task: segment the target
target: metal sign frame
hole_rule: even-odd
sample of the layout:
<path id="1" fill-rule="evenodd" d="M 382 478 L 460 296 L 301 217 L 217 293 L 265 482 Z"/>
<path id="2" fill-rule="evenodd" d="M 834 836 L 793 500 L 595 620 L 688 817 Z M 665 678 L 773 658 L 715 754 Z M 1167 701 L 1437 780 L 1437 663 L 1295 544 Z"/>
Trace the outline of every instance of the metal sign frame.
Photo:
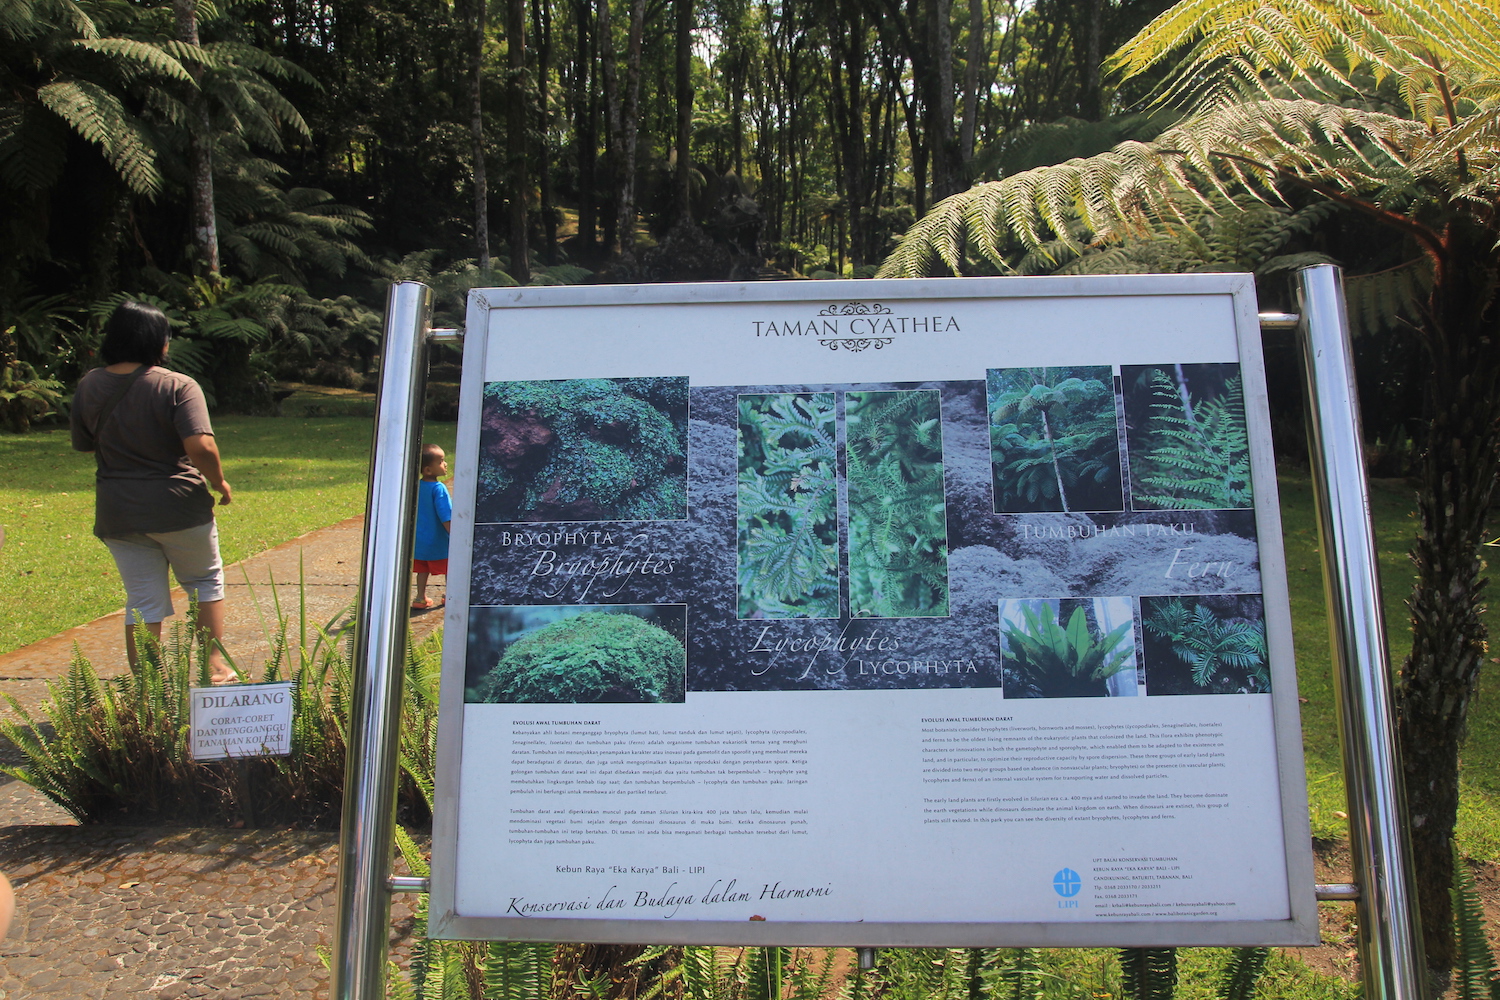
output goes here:
<path id="1" fill-rule="evenodd" d="M 338 935 L 333 994 L 339 1000 L 369 1000 L 382 995 L 390 891 L 425 889 L 425 880 L 390 878 L 395 733 L 404 633 L 410 508 L 414 488 L 431 292 L 416 283 L 398 283 L 390 297 L 367 525 L 353 714 L 340 869 Z M 1357 690 L 1365 700 L 1351 706 L 1346 683 L 1342 717 L 1346 744 L 1347 767 L 1367 767 L 1369 782 L 1350 777 L 1351 827 L 1368 831 L 1365 846 L 1381 857 L 1372 861 L 1356 844 L 1356 878 L 1365 885 L 1374 877 L 1393 891 L 1365 896 L 1362 908 L 1379 907 L 1360 921 L 1365 941 L 1367 988 L 1374 997 L 1416 997 L 1420 963 L 1411 911 L 1392 907 L 1409 897 L 1409 868 L 1399 825 L 1399 785 L 1387 764 L 1393 759 L 1388 699 L 1383 714 L 1371 688 L 1388 690 L 1388 664 L 1377 655 L 1358 663 L 1344 657 L 1340 643 L 1340 666 L 1362 675 Z M 1328 303 L 1339 292 L 1336 268 L 1311 268 L 1300 273 L 1309 346 L 1322 333 L 1324 340 L 1308 348 L 1311 385 L 1330 379 L 1322 367 L 1328 353 L 1347 341 L 1340 300 Z M 1348 458 L 1330 459 L 1326 439 L 1319 439 L 1323 488 L 1319 491 L 1320 511 L 1326 514 L 1328 489 L 1357 501 L 1345 507 L 1367 511 L 1362 464 L 1348 469 Z M 1330 402 L 1316 416 L 1326 435 L 1343 421 L 1358 458 L 1357 424 L 1352 419 L 1352 383 L 1334 376 Z M 1374 576 L 1373 548 L 1341 554 L 1351 565 L 1333 566 L 1332 545 L 1324 543 L 1325 570 L 1333 581 Z M 1378 635 L 1380 617 L 1369 618 L 1365 608 L 1331 618 L 1331 624 L 1357 622 Z M 1248 276 L 1243 278 L 1248 294 L 1239 301 L 1237 324 L 1257 323 Z M 1132 944 L 1120 926 L 1104 925 L 1097 944 Z M 1050 294 L 1074 294 L 1084 289 L 1088 279 L 1073 279 L 1073 284 L 1051 282 Z M 1262 447 L 1255 475 L 1274 475 L 1268 448 Z M 1347 610 L 1349 599 L 1343 587 L 1330 586 L 1330 603 Z M 1322 887 L 1321 898 L 1349 898 L 1351 887 Z M 1357 785 L 1374 785 L 1372 805 L 1357 797 Z M 809 289 L 803 284 L 785 287 L 784 296 L 803 298 Z M 740 296 L 735 286 L 715 286 L 717 295 Z M 480 326 L 471 303 L 470 330 Z M 963 294 L 944 282 L 943 295 Z M 737 932 L 736 941 L 758 943 Z M 902 944 L 899 934 L 882 943 Z M 1260 532 L 1276 526 L 1259 521 Z M 980 942 L 963 934 L 963 944 Z M 524 295 L 518 288 L 500 294 Z"/>

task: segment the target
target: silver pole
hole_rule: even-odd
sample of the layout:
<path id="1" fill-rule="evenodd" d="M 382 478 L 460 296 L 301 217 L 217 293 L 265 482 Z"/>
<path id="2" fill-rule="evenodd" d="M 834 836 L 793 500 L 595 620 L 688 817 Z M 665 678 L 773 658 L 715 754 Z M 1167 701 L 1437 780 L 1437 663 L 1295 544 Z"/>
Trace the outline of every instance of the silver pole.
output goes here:
<path id="1" fill-rule="evenodd" d="M 1375 542 L 1371 523 L 1355 379 L 1340 268 L 1319 264 L 1297 272 L 1302 321 L 1300 338 L 1306 377 L 1307 421 L 1335 675 L 1355 883 L 1358 887 L 1358 939 L 1366 1000 L 1421 1000 L 1425 972 L 1400 771 L 1396 752 L 1390 657 L 1386 639 Z"/>
<path id="2" fill-rule="evenodd" d="M 388 883 L 392 861 L 402 675 L 408 627 L 408 583 L 412 533 L 411 511 L 415 503 L 426 365 L 425 333 L 430 322 L 431 291 L 419 282 L 399 282 L 392 285 L 388 297 L 365 528 L 346 763 L 337 891 L 336 951 L 332 968 L 331 1000 L 384 1000 L 390 903 Z"/>

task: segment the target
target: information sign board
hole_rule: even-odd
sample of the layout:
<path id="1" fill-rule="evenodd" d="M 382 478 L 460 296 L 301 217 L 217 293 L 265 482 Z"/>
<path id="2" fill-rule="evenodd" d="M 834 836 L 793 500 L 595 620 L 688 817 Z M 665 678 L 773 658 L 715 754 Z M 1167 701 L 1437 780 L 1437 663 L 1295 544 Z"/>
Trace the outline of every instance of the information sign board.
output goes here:
<path id="1" fill-rule="evenodd" d="M 291 728 L 293 699 L 291 682 L 256 683 L 190 689 L 190 723 L 191 729 L 190 753 L 194 760 L 214 760 L 229 757 L 262 756 L 285 756 L 291 753 Z"/>
<path id="2" fill-rule="evenodd" d="M 461 396 L 441 716 L 431 927 L 436 936 L 577 941 L 882 945 L 1291 944 L 1316 941 L 1316 917 L 1283 557 L 1253 283 L 1242 275 L 488 289 L 471 294 Z"/>

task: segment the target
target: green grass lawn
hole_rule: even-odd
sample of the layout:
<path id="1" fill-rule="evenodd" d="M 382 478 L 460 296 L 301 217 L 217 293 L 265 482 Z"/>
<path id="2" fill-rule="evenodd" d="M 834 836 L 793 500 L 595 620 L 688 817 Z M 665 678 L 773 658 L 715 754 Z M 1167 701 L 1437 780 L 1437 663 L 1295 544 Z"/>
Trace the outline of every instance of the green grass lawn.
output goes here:
<path id="1" fill-rule="evenodd" d="M 1345 810 L 1326 614 L 1310 481 L 1305 473 L 1282 474 L 1279 483 L 1298 669 L 1304 739 L 1314 833 L 1323 837 L 1344 836 L 1347 824 L 1334 813 Z M 1479 695 L 1472 704 L 1469 733 L 1464 748 L 1459 842 L 1465 854 L 1488 861 L 1500 860 L 1500 702 L 1500 670 L 1493 659 L 1481 679 Z M 1401 481 L 1376 481 L 1372 486 L 1371 504 L 1379 549 L 1387 628 L 1394 665 L 1398 668 L 1411 649 L 1405 602 L 1414 580 L 1414 567 L 1406 555 L 1416 532 L 1413 488 Z"/>
<path id="2" fill-rule="evenodd" d="M 92 535 L 94 462 L 92 456 L 72 451 L 66 429 L 45 429 L 25 435 L 0 435 L 0 522 L 6 533 L 0 553 L 0 597 L 8 611 L 0 622 L 0 652 L 8 651 L 119 609 L 124 595 L 107 549 Z M 373 422 L 367 417 L 218 417 L 214 426 L 235 502 L 217 509 L 224 560 L 231 563 L 364 510 Z M 452 452 L 454 424 L 428 423 L 428 438 Z"/>

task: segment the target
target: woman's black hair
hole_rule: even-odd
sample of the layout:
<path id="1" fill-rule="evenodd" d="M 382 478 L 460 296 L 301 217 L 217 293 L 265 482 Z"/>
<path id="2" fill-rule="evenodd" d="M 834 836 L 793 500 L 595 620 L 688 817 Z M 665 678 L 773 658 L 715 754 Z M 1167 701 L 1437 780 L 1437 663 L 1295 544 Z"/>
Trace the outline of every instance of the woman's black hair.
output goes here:
<path id="1" fill-rule="evenodd" d="M 163 312 L 155 306 L 127 299 L 116 308 L 105 325 L 101 352 L 102 358 L 107 365 L 129 362 L 135 362 L 148 366 L 160 364 L 171 336 L 170 322 Z"/>

